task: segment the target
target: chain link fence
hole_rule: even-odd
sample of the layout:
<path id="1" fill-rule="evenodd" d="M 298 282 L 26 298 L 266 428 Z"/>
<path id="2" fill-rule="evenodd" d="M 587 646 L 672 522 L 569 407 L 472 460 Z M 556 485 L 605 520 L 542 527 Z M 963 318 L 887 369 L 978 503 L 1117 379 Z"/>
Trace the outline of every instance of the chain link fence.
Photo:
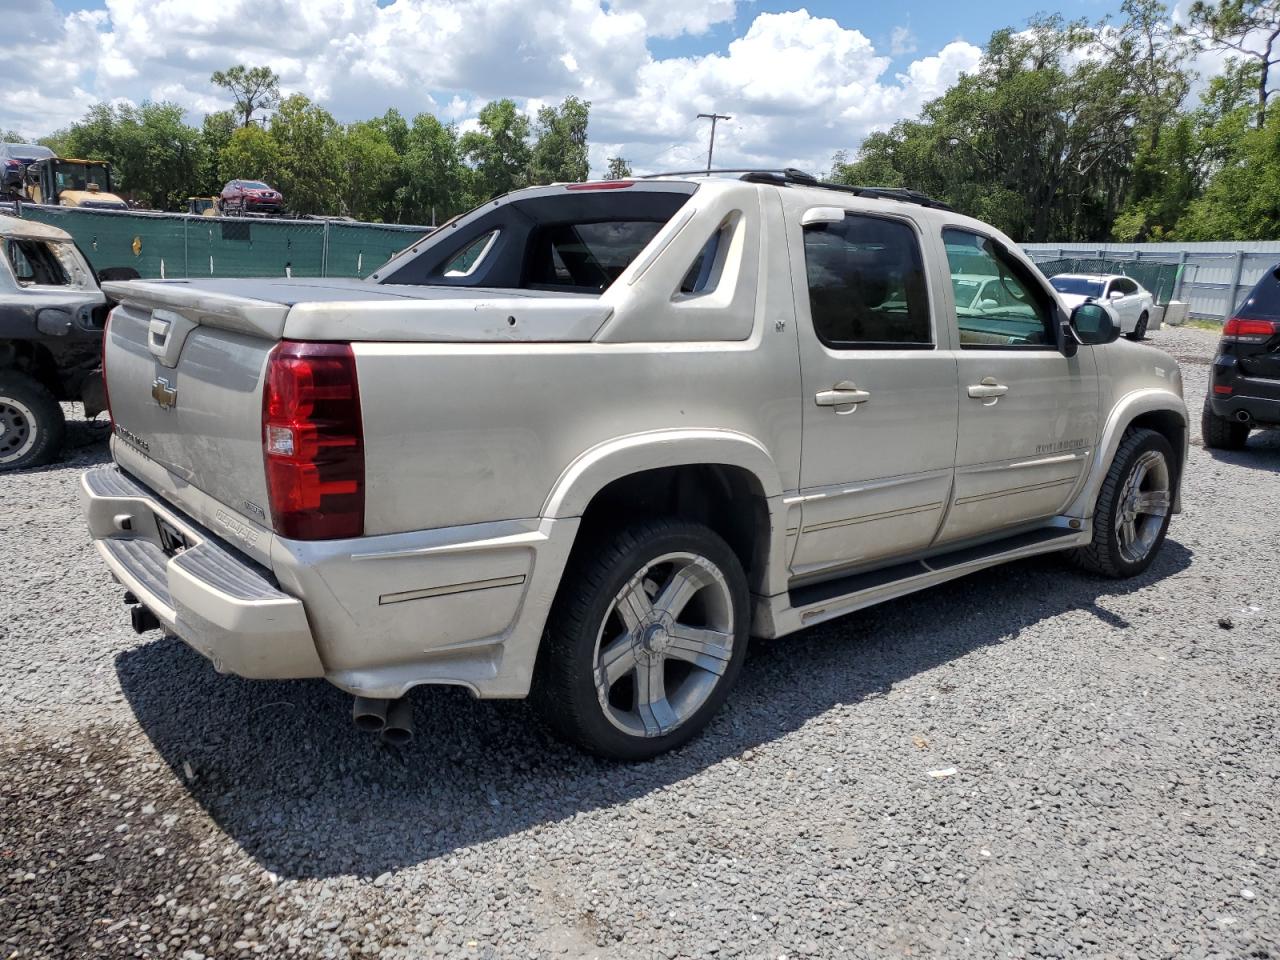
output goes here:
<path id="1" fill-rule="evenodd" d="M 12 210 L 17 216 L 57 227 L 69 232 L 97 270 L 113 267 L 134 267 L 143 278 L 254 277 L 276 276 L 365 278 L 393 255 L 432 231 L 430 227 L 375 224 L 336 220 L 293 220 L 253 218 L 220 218 L 164 213 L 111 211 L 19 204 Z"/>
<path id="2" fill-rule="evenodd" d="M 1065 262 L 1105 265 L 1106 272 L 1127 273 L 1142 282 L 1137 271 L 1153 263 L 1179 267 L 1168 299 L 1187 303 L 1190 317 L 1220 321 L 1229 317 L 1263 274 L 1276 268 L 1280 257 L 1280 241 L 1198 242 L 1169 241 L 1133 244 L 1115 243 L 1084 244 L 1032 243 L 1022 245 L 1025 252 L 1044 267 Z"/>

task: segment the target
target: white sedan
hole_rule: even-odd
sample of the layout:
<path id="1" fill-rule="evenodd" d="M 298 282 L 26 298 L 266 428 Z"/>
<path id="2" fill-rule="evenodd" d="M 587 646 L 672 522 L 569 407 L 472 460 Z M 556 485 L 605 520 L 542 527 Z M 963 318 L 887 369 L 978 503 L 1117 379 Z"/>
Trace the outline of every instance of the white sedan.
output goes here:
<path id="1" fill-rule="evenodd" d="M 1062 274 L 1049 278 L 1068 310 L 1086 301 L 1097 301 L 1111 312 L 1124 335 L 1131 340 L 1138 341 L 1144 339 L 1148 329 L 1160 329 L 1162 311 L 1156 310 L 1153 295 L 1131 278 L 1119 275 L 1083 274 Z"/>

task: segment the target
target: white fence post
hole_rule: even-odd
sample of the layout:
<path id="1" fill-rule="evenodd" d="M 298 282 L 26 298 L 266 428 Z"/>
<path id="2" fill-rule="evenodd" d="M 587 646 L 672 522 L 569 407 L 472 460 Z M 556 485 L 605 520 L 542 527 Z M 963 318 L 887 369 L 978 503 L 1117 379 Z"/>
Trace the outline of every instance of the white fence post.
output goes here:
<path id="1" fill-rule="evenodd" d="M 1242 272 L 1244 257 L 1244 250 L 1236 250 L 1231 284 L 1228 289 L 1226 308 L 1222 318 L 1224 322 L 1229 319 L 1235 308 Z"/>

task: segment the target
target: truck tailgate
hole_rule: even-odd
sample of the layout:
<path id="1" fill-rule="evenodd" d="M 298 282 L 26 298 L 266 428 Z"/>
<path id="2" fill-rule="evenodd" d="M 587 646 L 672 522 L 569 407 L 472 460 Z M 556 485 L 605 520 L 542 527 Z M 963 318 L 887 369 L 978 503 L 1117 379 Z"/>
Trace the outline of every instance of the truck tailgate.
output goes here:
<path id="1" fill-rule="evenodd" d="M 185 308 L 146 307 L 134 301 L 117 307 L 111 317 L 105 355 L 106 378 L 115 430 L 118 459 L 127 468 L 140 457 L 144 462 L 135 471 L 168 500 L 216 529 L 236 526 L 234 519 L 210 517 L 209 497 L 241 518 L 263 527 L 270 527 L 262 442 L 262 387 L 267 357 L 277 341 L 267 334 L 274 319 L 269 312 L 250 321 L 244 316 L 217 315 Z M 280 324 L 288 307 L 278 307 Z"/>

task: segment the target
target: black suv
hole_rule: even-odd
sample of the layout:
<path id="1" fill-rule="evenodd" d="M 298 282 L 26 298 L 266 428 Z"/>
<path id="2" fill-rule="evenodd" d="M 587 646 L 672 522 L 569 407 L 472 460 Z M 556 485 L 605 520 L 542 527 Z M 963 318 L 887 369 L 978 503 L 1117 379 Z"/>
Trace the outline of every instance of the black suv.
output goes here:
<path id="1" fill-rule="evenodd" d="M 1280 427 L 1280 263 L 1261 278 L 1230 320 L 1226 322 L 1211 372 L 1210 389 L 1203 409 L 1202 428 L 1205 446 L 1217 449 L 1241 449 L 1252 429 Z"/>

